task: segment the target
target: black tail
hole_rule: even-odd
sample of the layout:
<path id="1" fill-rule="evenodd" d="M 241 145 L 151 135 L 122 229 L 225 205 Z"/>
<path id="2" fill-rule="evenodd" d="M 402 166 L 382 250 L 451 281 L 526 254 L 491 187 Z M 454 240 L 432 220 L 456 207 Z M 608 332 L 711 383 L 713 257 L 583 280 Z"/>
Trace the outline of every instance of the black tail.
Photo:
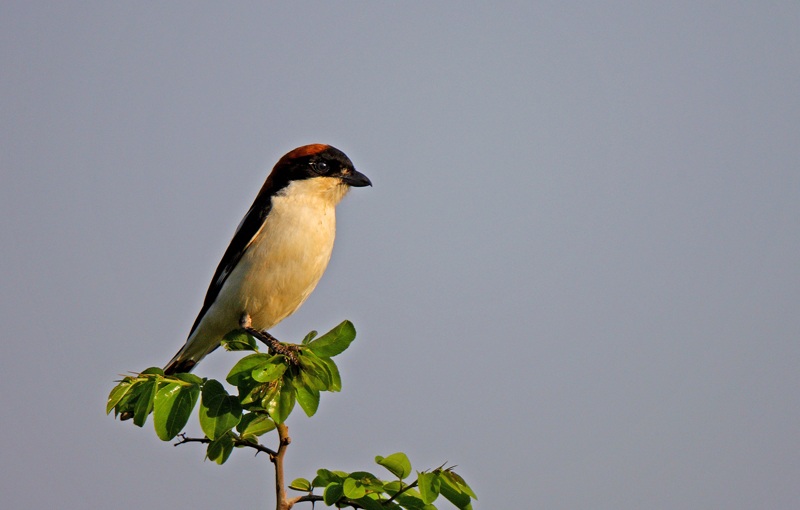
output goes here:
<path id="1" fill-rule="evenodd" d="M 165 375 L 173 375 L 177 373 L 187 373 L 191 371 L 197 363 L 195 360 L 189 359 L 183 360 L 174 360 L 164 368 Z"/>

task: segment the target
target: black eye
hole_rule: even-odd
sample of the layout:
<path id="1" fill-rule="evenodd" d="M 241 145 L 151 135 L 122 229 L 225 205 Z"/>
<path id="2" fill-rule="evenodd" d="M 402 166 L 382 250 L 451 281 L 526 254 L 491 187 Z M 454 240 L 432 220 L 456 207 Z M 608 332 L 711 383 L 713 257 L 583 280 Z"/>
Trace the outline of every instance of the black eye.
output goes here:
<path id="1" fill-rule="evenodd" d="M 315 172 L 319 174 L 323 174 L 327 173 L 329 169 L 329 165 L 324 161 L 317 161 L 312 163 L 312 167 Z"/>

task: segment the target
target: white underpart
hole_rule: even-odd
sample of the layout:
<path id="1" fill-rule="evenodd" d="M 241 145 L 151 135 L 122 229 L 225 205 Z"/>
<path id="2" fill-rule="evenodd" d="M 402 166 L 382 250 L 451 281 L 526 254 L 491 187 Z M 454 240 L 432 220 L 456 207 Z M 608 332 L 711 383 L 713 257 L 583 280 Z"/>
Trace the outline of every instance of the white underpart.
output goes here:
<path id="1" fill-rule="evenodd" d="M 218 296 L 175 359 L 198 361 L 219 344 L 223 335 L 239 327 L 239 321 L 244 313 L 250 317 L 252 327 L 259 330 L 269 329 L 297 310 L 315 288 L 329 262 L 335 238 L 335 207 L 350 188 L 336 178 L 319 177 L 293 182 L 272 199 L 272 207 L 264 223 L 223 285 Z"/>

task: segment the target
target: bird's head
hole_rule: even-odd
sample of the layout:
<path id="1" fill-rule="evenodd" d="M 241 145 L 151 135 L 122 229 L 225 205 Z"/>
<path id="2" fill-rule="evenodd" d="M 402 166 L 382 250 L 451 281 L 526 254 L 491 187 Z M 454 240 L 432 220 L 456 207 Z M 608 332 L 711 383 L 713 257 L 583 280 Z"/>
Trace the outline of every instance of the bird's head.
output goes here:
<path id="1" fill-rule="evenodd" d="M 285 155 L 278 161 L 264 185 L 262 192 L 276 193 L 295 182 L 312 181 L 322 189 L 338 189 L 342 197 L 350 187 L 372 186 L 370 179 L 356 170 L 350 159 L 341 151 L 329 145 L 321 144 L 312 144 L 296 148 Z"/>

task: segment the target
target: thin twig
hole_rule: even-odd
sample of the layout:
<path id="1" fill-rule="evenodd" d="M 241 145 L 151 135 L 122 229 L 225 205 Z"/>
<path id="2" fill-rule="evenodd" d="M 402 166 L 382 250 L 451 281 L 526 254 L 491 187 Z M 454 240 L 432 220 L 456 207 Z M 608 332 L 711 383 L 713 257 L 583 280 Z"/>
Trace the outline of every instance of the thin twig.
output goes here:
<path id="1" fill-rule="evenodd" d="M 206 443 L 210 443 L 211 441 L 208 437 L 200 438 L 195 438 L 187 437 L 185 433 L 182 433 L 177 436 L 181 440 L 172 446 L 177 446 L 183 444 L 193 442 Z"/>
<path id="2" fill-rule="evenodd" d="M 290 508 L 297 503 L 304 502 L 312 502 L 312 503 L 325 501 L 324 500 L 323 496 L 318 495 L 314 494 L 305 495 L 293 498 L 287 501 L 288 504 L 288 508 Z M 358 503 L 347 499 L 342 499 L 336 502 L 344 507 L 351 507 L 355 509 L 361 509 L 365 508 Z"/>
<path id="3" fill-rule="evenodd" d="M 265 446 L 258 443 L 254 443 L 237 438 L 233 438 L 233 442 L 234 446 L 252 448 L 260 452 L 268 454 L 271 460 L 278 453 Z M 175 443 L 174 446 L 192 442 L 204 443 L 205 444 L 211 443 L 211 441 L 208 437 L 196 438 L 187 437 L 186 434 L 179 434 L 178 437 L 180 438 L 179 442 Z"/>
<path id="4" fill-rule="evenodd" d="M 313 494 L 306 494 L 308 495 L 299 496 L 288 500 L 287 503 L 289 504 L 290 508 L 297 503 L 304 502 L 310 502 L 314 503 L 320 501 L 324 501 L 324 498 L 322 496 Z"/>
<path id="5" fill-rule="evenodd" d="M 392 497 L 384 502 L 381 502 L 382 505 L 387 505 L 393 501 L 400 495 L 407 491 L 408 490 L 416 486 L 419 482 L 415 481 L 410 484 L 404 487 L 393 495 Z"/>

